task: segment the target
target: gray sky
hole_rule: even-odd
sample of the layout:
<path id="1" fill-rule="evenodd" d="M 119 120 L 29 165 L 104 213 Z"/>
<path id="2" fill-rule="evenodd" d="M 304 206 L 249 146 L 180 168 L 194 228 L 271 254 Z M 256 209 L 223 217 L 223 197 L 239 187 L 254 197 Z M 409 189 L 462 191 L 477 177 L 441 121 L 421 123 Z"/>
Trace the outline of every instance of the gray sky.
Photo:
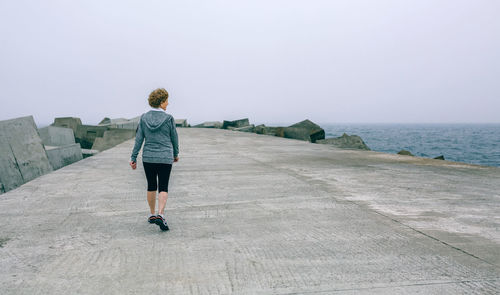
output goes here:
<path id="1" fill-rule="evenodd" d="M 134 117 L 147 110 L 147 95 L 155 88 L 164 86 L 170 93 L 168 112 L 179 118 L 187 118 L 190 123 L 247 117 L 253 122 L 295 122 L 307 118 L 317 122 L 406 122 L 410 123 L 459 122 L 500 122 L 500 0 L 394 0 L 296 1 L 292 0 L 210 1 L 10 1 L 0 0 L 0 120 L 33 114 L 38 124 L 51 123 L 56 116 L 79 116 L 84 123 L 96 124 L 104 117 Z"/>

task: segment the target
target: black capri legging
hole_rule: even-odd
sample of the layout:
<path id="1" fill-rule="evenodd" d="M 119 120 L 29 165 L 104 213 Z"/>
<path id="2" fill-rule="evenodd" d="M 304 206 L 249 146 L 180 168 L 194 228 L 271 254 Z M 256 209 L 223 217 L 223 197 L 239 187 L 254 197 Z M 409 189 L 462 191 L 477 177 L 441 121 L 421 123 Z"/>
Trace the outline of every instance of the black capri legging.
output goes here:
<path id="1" fill-rule="evenodd" d="M 147 191 L 156 191 L 158 186 L 158 192 L 168 192 L 169 179 L 172 167 L 172 164 L 158 163 L 153 163 L 143 162 L 144 169 L 148 183 L 148 187 Z M 156 184 L 159 183 L 159 185 Z"/>

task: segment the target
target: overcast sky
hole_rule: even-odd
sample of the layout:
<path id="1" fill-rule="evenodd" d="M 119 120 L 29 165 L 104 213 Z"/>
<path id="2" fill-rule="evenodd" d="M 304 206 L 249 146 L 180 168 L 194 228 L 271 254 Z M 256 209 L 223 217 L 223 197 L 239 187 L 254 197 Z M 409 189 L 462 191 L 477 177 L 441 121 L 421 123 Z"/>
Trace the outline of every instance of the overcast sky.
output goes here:
<path id="1" fill-rule="evenodd" d="M 500 122 L 500 1 L 496 0 L 376 0 L 333 0 L 169 1 L 42 1 L 0 0 L 0 120 L 33 114 L 37 124 L 51 123 L 54 117 L 77 116 L 86 124 L 96 124 L 104 117 L 134 117 L 148 110 L 147 97 L 150 91 L 158 87 L 165 87 L 170 93 L 168 112 L 191 123 L 248 117 L 251 122 L 295 122 L 308 118 L 318 123 L 337 122 L 417 123 L 454 122 Z"/>

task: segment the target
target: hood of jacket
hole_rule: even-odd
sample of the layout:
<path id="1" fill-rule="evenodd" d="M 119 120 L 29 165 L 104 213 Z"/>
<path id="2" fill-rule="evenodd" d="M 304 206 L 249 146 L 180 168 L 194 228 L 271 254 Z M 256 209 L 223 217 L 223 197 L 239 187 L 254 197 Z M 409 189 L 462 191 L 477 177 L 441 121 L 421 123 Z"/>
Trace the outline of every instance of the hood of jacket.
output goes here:
<path id="1" fill-rule="evenodd" d="M 168 116 L 165 112 L 161 111 L 149 111 L 142 116 L 142 120 L 147 128 L 152 131 L 159 129 L 168 118 Z"/>

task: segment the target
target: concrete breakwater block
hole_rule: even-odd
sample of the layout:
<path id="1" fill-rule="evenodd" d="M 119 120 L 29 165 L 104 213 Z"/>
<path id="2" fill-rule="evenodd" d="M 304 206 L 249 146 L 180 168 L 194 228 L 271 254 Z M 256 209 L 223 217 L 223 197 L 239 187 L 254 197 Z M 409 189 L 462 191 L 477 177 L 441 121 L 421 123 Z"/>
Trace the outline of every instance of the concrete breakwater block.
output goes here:
<path id="1" fill-rule="evenodd" d="M 189 127 L 188 122 L 187 124 L 187 119 L 175 119 L 175 123 L 176 127 Z"/>
<path id="2" fill-rule="evenodd" d="M 276 127 L 274 130 L 275 136 L 294 139 L 305 140 L 314 143 L 318 140 L 325 138 L 325 131 L 318 125 L 307 119 L 306 120 L 299 122 L 288 127 Z"/>
<path id="3" fill-rule="evenodd" d="M 99 125 L 104 125 L 111 124 L 111 119 L 107 117 L 103 118 L 98 124 Z"/>
<path id="4" fill-rule="evenodd" d="M 107 117 L 106 117 L 97 125 L 100 126 L 105 126 L 110 128 L 125 129 L 136 130 L 140 120 L 140 116 L 139 116 L 129 119 L 123 118 L 111 119 Z"/>
<path id="5" fill-rule="evenodd" d="M 244 127 L 250 125 L 249 123 L 249 119 L 247 118 L 243 119 L 231 121 L 228 121 L 224 120 L 223 123 L 222 129 L 228 129 L 228 127 L 232 127 L 237 128 Z"/>
<path id="6" fill-rule="evenodd" d="M 91 149 L 94 142 L 97 137 L 103 137 L 105 131 L 109 130 L 110 128 L 106 126 L 81 125 L 79 125 L 75 134 L 75 138 L 77 143 L 80 143 L 82 149 Z"/>
<path id="7" fill-rule="evenodd" d="M 38 129 L 38 131 L 44 145 L 47 146 L 61 146 L 70 145 L 75 143 L 75 139 L 73 130 L 69 128 L 50 126 Z"/>
<path id="8" fill-rule="evenodd" d="M 195 128 L 218 128 L 218 129 L 222 128 L 223 123 L 218 121 L 209 121 L 193 126 Z"/>
<path id="9" fill-rule="evenodd" d="M 282 137 L 289 138 L 303 140 L 312 142 L 313 143 L 320 139 L 324 139 L 325 138 L 325 134 L 323 130 L 312 130 L 304 128 L 286 127 L 283 130 L 284 136 Z"/>
<path id="10" fill-rule="evenodd" d="M 254 130 L 255 126 L 252 124 L 247 126 L 236 128 L 232 127 L 228 127 L 228 129 L 235 131 L 246 132 L 254 132 Z"/>
<path id="11" fill-rule="evenodd" d="M 104 151 L 121 143 L 125 141 L 134 137 L 136 133 L 135 130 L 127 129 L 110 129 L 104 132 L 103 137 L 97 137 L 94 142 L 92 146 L 92 150 Z"/>
<path id="12" fill-rule="evenodd" d="M 54 119 L 54 122 L 51 126 L 68 128 L 72 129 L 74 134 L 76 134 L 77 128 L 77 126 L 82 125 L 81 119 L 76 117 L 60 117 Z"/>
<path id="13" fill-rule="evenodd" d="M 307 140 L 313 143 L 318 140 L 325 139 L 325 130 L 318 125 L 307 119 L 292 125 L 284 129 L 284 134 L 286 138 L 293 138 Z"/>
<path id="14" fill-rule="evenodd" d="M 0 193 L 2 193 L 11 190 L 24 183 L 24 180 L 11 147 L 9 143 L 5 140 L 1 125 L 2 120 L 0 123 L 0 136 L 2 136 L 2 140 L 0 140 L 0 183 L 1 181 Z"/>
<path id="15" fill-rule="evenodd" d="M 399 151 L 397 154 L 401 155 L 410 156 L 414 156 L 410 151 L 406 150 L 402 149 L 404 150 Z"/>
<path id="16" fill-rule="evenodd" d="M 261 124 L 254 127 L 254 132 L 257 134 L 265 134 L 266 130 L 266 126 L 263 124 Z"/>
<path id="17" fill-rule="evenodd" d="M 53 170 L 56 170 L 73 163 L 83 159 L 82 151 L 79 143 L 73 143 L 73 144 L 62 146 L 45 146 L 46 151 L 48 158 Z"/>
<path id="18" fill-rule="evenodd" d="M 264 124 L 260 124 L 262 125 L 255 126 L 254 131 L 257 134 L 262 134 L 266 135 L 277 136 L 277 129 L 280 128 L 284 128 L 282 127 L 273 127 L 265 126 Z M 282 135 L 281 137 L 283 137 Z"/>
<path id="19" fill-rule="evenodd" d="M 81 149 L 83 158 L 85 159 L 85 158 L 93 156 L 99 153 L 99 151 L 98 150 L 88 149 Z"/>
<path id="20" fill-rule="evenodd" d="M 9 120 L 0 121 L 0 183 L 2 183 L 4 192 L 11 190 L 35 178 L 52 171 L 52 167 L 50 164 L 46 153 L 32 116 L 28 116 Z"/>
<path id="21" fill-rule="evenodd" d="M 316 141 L 316 143 L 323 144 L 329 144 L 340 148 L 351 149 L 370 150 L 370 149 L 359 136 L 355 135 L 348 136 L 345 132 L 342 136 L 335 138 L 331 138 L 319 140 Z"/>

